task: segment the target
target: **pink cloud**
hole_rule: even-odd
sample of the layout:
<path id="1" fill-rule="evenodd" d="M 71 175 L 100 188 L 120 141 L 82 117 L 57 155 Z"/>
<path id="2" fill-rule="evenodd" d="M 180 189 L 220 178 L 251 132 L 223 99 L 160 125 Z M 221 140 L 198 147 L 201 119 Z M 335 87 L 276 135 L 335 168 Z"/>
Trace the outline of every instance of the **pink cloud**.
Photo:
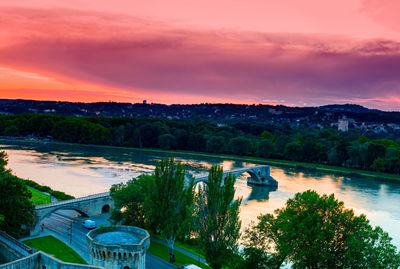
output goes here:
<path id="1" fill-rule="evenodd" d="M 305 34 L 283 34 L 273 33 L 196 30 L 191 29 L 170 27 L 165 23 L 125 16 L 118 16 L 96 12 L 81 12 L 58 9 L 7 9 L 0 10 L 1 39 L 9 41 L 0 45 L 0 65 L 47 75 L 63 81 L 79 81 L 132 92 L 138 91 L 147 92 L 151 95 L 193 95 L 193 102 L 201 102 L 200 96 L 222 99 L 227 101 L 250 100 L 257 102 L 264 100 L 284 100 L 289 104 L 307 104 L 314 105 L 332 103 L 341 100 L 345 102 L 355 100 L 370 106 L 400 110 L 400 45 L 397 41 L 378 38 L 361 41 L 339 36 L 328 36 Z M 386 102 L 377 102 L 378 98 L 387 98 Z"/>
<path id="2" fill-rule="evenodd" d="M 383 1 L 379 0 L 363 0 L 361 11 L 365 13 L 377 23 L 387 27 L 400 33 L 400 17 L 398 13 L 400 9 L 400 2 L 396 0 L 387 0 Z"/>

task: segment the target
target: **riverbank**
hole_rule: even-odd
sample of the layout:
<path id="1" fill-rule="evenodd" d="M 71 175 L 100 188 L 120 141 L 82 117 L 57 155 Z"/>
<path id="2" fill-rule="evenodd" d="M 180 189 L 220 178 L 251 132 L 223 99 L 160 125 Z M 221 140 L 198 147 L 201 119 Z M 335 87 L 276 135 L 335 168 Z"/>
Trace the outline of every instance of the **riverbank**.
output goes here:
<path id="1" fill-rule="evenodd" d="M 45 144 L 68 145 L 103 148 L 119 149 L 139 151 L 146 152 L 161 153 L 169 155 L 189 155 L 193 156 L 235 160 L 251 162 L 262 164 L 264 164 L 287 167 L 298 169 L 304 169 L 314 171 L 329 172 L 351 176 L 360 176 L 380 180 L 393 181 L 400 182 L 400 177 L 399 175 L 383 173 L 371 171 L 349 168 L 333 166 L 321 164 L 291 161 L 272 159 L 266 159 L 258 157 L 240 156 L 225 154 L 215 154 L 209 153 L 178 150 L 164 150 L 156 148 L 140 148 L 124 147 L 104 145 L 82 144 L 61 142 L 57 141 L 50 141 L 14 139 L 8 139 L 0 138 L 0 142 L 4 141 L 7 142 L 19 142 Z"/>
<path id="2" fill-rule="evenodd" d="M 31 202 L 35 205 L 40 205 L 47 204 L 51 203 L 51 197 L 50 195 L 40 191 L 36 189 L 29 186 L 27 186 L 28 190 L 32 193 Z"/>

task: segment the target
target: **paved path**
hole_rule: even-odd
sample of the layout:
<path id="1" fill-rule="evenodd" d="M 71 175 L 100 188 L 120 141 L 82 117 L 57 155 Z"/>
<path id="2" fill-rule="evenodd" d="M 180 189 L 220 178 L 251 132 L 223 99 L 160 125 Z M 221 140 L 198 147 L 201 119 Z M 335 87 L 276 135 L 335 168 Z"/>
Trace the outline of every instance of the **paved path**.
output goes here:
<path id="1" fill-rule="evenodd" d="M 197 261 L 206 265 L 208 265 L 206 260 L 203 258 L 199 256 L 177 246 L 174 246 L 174 250 L 178 251 L 196 260 Z M 152 237 L 151 240 L 164 245 L 167 246 L 167 244 L 166 242 L 156 238 Z"/>

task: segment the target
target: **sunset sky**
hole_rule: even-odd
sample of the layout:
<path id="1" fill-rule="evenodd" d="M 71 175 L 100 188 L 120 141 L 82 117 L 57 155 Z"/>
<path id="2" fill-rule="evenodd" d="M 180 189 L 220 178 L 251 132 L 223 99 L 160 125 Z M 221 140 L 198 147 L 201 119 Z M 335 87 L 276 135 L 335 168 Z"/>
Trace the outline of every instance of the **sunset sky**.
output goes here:
<path id="1" fill-rule="evenodd" d="M 146 98 L 148 102 L 167 103 L 192 103 L 217 102 L 280 104 L 302 106 L 311 106 L 338 103 L 356 103 L 372 108 L 400 111 L 400 0 L 338 0 L 332 1 L 308 0 L 131 0 L 0 0 L 0 98 L 17 98 L 43 100 L 140 102 Z"/>

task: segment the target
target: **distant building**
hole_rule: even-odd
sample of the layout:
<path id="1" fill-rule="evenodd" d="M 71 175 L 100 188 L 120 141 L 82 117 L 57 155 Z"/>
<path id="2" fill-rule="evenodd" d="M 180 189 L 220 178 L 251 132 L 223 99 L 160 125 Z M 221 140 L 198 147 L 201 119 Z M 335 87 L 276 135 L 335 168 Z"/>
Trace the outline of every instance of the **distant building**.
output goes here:
<path id="1" fill-rule="evenodd" d="M 147 100 L 143 100 L 143 104 L 147 104 Z"/>
<path id="2" fill-rule="evenodd" d="M 338 120 L 338 130 L 344 132 L 348 132 L 349 124 L 349 120 L 345 117 L 347 116 L 343 116 L 342 118 Z"/>

